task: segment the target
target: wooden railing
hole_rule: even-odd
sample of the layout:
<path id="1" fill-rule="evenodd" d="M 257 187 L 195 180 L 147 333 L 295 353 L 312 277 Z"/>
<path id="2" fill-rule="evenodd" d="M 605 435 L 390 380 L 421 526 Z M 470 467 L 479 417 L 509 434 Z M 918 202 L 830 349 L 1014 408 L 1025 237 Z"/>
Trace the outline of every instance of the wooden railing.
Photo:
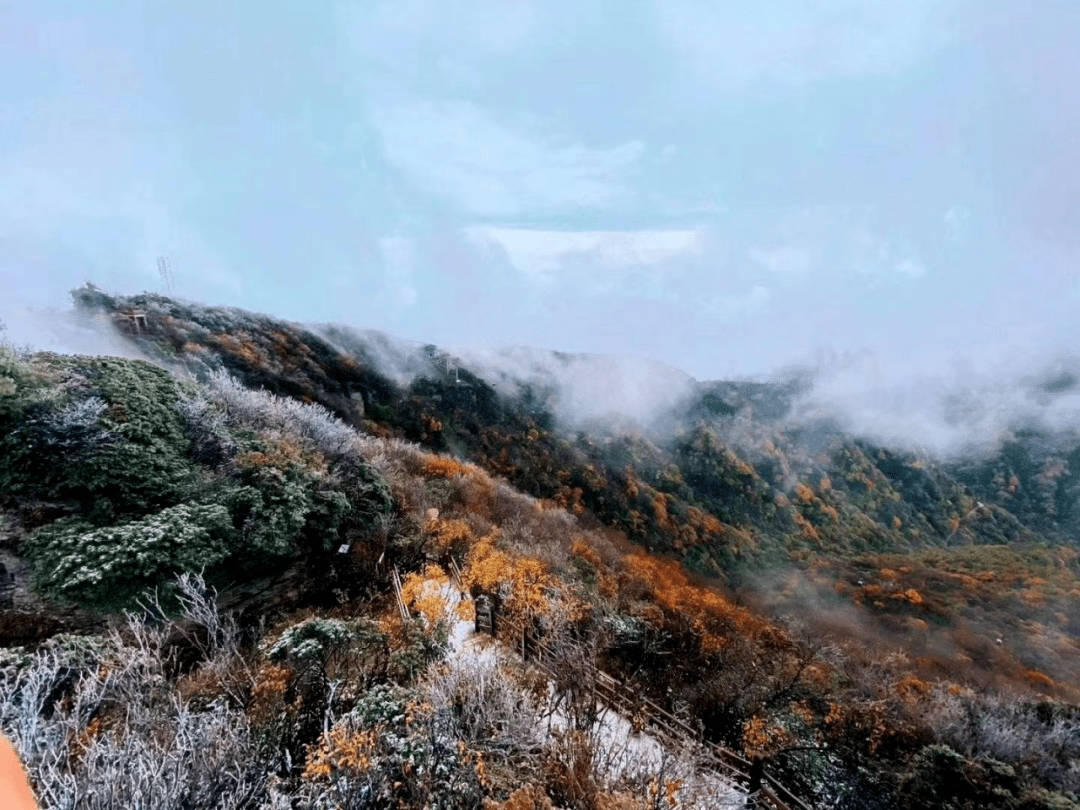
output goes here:
<path id="1" fill-rule="evenodd" d="M 596 668 L 591 669 L 592 688 L 599 701 L 624 716 L 639 718 L 656 735 L 673 744 L 697 744 L 705 753 L 707 766 L 748 792 L 756 787 L 747 797 L 747 805 L 775 810 L 813 810 L 810 806 L 763 770 L 763 764 L 751 762 L 738 754 L 718 744 L 705 740 L 700 732 L 647 698 L 643 697 L 612 676 Z M 514 644 L 523 657 L 553 679 L 557 679 L 559 673 L 547 662 L 555 660 L 554 653 L 547 644 L 534 634 L 526 632 L 522 624 L 507 624 L 512 638 L 521 638 L 521 644 Z"/>
<path id="2" fill-rule="evenodd" d="M 624 716 L 637 717 L 655 734 L 673 744 L 697 744 L 705 753 L 707 766 L 748 792 L 747 807 L 761 807 L 770 810 L 812 810 L 812 808 L 765 771 L 761 762 L 752 762 L 721 745 L 705 740 L 701 732 L 598 668 L 591 668 L 592 689 L 600 702 Z M 511 623 L 507 627 L 510 637 L 521 641 L 513 644 L 520 655 L 553 679 L 558 679 L 558 672 L 548 663 L 556 659 L 550 647 L 534 633 L 528 633 L 523 625 Z M 452 557 L 448 567 L 452 585 L 465 598 L 472 598 L 464 589 L 462 570 Z M 402 596 L 402 587 L 399 573 L 395 567 L 392 572 L 392 581 L 399 608 L 404 618 L 410 617 Z M 495 635 L 496 626 L 492 616 L 487 622 L 477 622 L 477 629 Z"/>
<path id="3" fill-rule="evenodd" d="M 399 612 L 402 618 L 406 620 L 410 619 L 410 612 L 404 600 L 402 591 L 403 589 L 399 571 L 395 565 L 391 572 L 392 583 Z"/>

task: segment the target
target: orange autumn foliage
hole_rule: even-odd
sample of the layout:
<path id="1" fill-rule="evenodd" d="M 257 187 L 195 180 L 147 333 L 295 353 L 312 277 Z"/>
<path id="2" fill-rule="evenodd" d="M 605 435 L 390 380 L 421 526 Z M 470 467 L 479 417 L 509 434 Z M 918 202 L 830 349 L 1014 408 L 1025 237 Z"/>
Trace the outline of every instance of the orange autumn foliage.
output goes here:
<path id="1" fill-rule="evenodd" d="M 422 475 L 429 477 L 451 478 L 456 475 L 466 476 L 475 471 L 474 467 L 462 463 L 454 459 L 441 456 L 431 456 L 424 461 L 421 471 Z"/>
<path id="2" fill-rule="evenodd" d="M 449 582 L 449 578 L 442 568 L 434 564 L 428 564 L 422 573 L 411 572 L 407 575 L 402 584 L 402 598 L 406 605 L 421 614 L 430 627 L 448 615 L 449 603 L 443 593 L 444 586 Z"/>
<path id="3" fill-rule="evenodd" d="M 553 810 L 554 806 L 541 787 L 529 784 L 512 792 L 505 802 L 498 802 L 490 798 L 484 798 L 483 810 Z"/>
<path id="4" fill-rule="evenodd" d="M 469 551 L 462 577 L 464 587 L 474 592 L 498 594 L 502 597 L 502 606 L 512 619 L 523 620 L 549 613 L 553 607 L 553 601 L 563 590 L 561 581 L 550 572 L 545 564 L 536 559 L 514 556 L 496 546 L 497 532 L 492 533 L 475 541 Z"/>
<path id="5" fill-rule="evenodd" d="M 589 563 L 594 568 L 597 578 L 597 587 L 600 593 L 606 598 L 613 599 L 617 596 L 619 588 L 617 578 L 604 563 L 597 552 L 580 537 L 574 539 L 571 550 L 571 554 Z"/>
<path id="6" fill-rule="evenodd" d="M 374 762 L 379 733 L 376 729 L 355 730 L 344 726 L 336 726 L 323 734 L 318 747 L 311 753 L 303 774 L 304 779 L 319 781 L 327 780 L 336 774 L 343 772 L 350 775 L 363 774 L 371 768 Z"/>
<path id="7" fill-rule="evenodd" d="M 442 557 L 449 553 L 466 548 L 472 537 L 472 533 L 467 523 L 463 520 L 434 518 L 427 521 L 424 526 L 424 531 L 427 532 L 432 542 L 433 550 L 436 556 Z"/>
<path id="8" fill-rule="evenodd" d="M 1054 688 L 1055 684 L 1054 680 L 1045 674 L 1037 670 L 1031 669 L 1025 673 L 1026 680 L 1033 686 L 1038 687 L 1044 687 L 1050 689 Z"/>
<path id="9" fill-rule="evenodd" d="M 802 530 L 805 535 L 811 539 L 816 540 L 820 539 L 817 531 L 807 518 L 800 513 L 796 511 L 794 515 L 794 521 Z"/>
<path id="10" fill-rule="evenodd" d="M 695 507 L 690 507 L 687 511 L 687 520 L 692 527 L 709 534 L 716 535 L 722 535 L 724 532 L 724 525 L 714 516 Z"/>
<path id="11" fill-rule="evenodd" d="M 792 745 L 796 741 L 793 734 L 777 724 L 767 722 L 764 718 L 756 717 L 744 723 L 742 737 L 744 749 L 750 756 L 767 756 Z"/>
<path id="12" fill-rule="evenodd" d="M 263 437 L 264 449 L 259 451 L 244 451 L 236 455 L 235 462 L 240 469 L 253 469 L 269 467 L 286 470 L 295 466 L 299 466 L 316 473 L 326 473 L 327 463 L 325 457 L 319 452 L 303 448 L 300 444 L 289 439 L 277 437 Z"/>
<path id="13" fill-rule="evenodd" d="M 652 602 L 664 613 L 666 622 L 686 622 L 699 639 L 702 651 L 707 654 L 720 651 L 733 635 L 756 637 L 768 636 L 771 630 L 770 626 L 744 609 L 734 605 L 717 592 L 692 583 L 683 568 L 677 562 L 651 556 L 640 550 L 632 550 L 624 559 L 627 580 L 650 594 Z"/>

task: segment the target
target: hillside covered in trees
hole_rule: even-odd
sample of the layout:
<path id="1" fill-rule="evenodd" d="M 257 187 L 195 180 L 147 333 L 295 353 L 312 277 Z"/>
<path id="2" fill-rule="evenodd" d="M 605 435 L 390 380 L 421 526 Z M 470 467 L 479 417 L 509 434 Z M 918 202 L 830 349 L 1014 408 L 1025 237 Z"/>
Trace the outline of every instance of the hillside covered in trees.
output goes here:
<path id="1" fill-rule="evenodd" d="M 594 733 L 597 697 L 580 687 L 595 669 L 611 674 L 713 741 L 755 761 L 814 808 L 1071 808 L 1080 786 L 1080 437 L 1034 424 L 1019 425 L 986 453 L 946 459 L 849 434 L 828 417 L 795 417 L 809 380 L 796 376 L 781 383 L 680 381 L 645 418 L 574 417 L 565 409 L 559 382 L 582 358 L 551 353 L 508 368 L 341 327 L 305 327 L 255 314 L 150 296 L 114 297 L 88 286 L 73 293 L 82 318 L 122 333 L 146 360 L 24 353 L 7 346 L 0 355 L 0 551 L 8 582 L 0 597 L 0 723 L 26 761 L 44 806 L 122 807 L 144 794 L 169 807 L 338 807 L 633 808 L 718 806 L 697 777 L 705 768 L 688 749 L 649 767 L 620 765 L 611 741 Z M 550 685 L 516 658 L 452 654 L 452 627 L 472 610 L 467 600 L 456 614 L 446 597 L 454 571 L 460 588 L 498 600 L 503 641 L 520 647 L 522 630 L 552 650 L 560 677 Z M 404 613 L 393 598 L 394 571 L 401 572 Z M 1068 382 L 1046 382 L 1049 397 Z"/>

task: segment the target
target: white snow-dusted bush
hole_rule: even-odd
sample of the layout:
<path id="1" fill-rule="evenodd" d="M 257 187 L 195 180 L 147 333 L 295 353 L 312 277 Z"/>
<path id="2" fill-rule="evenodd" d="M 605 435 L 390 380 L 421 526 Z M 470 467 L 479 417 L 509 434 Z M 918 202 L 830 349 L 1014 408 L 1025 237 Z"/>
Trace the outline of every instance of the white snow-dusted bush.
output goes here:
<path id="1" fill-rule="evenodd" d="M 1051 700 L 1036 701 L 1025 695 L 992 695 L 960 692 L 955 694 L 942 690 L 936 694 L 930 718 L 940 740 L 961 754 L 970 757 L 986 756 L 1007 763 L 1025 763 L 1031 766 L 1042 782 L 1053 789 L 1070 793 L 1080 793 L 1080 708 Z"/>
<path id="2" fill-rule="evenodd" d="M 355 630 L 349 623 L 336 619 L 312 618 L 288 628 L 274 644 L 267 651 L 268 658 L 272 661 L 308 662 L 327 658 L 335 651 L 348 645 L 356 636 Z"/>
<path id="3" fill-rule="evenodd" d="M 534 750 L 539 745 L 538 715 L 539 708 L 534 697 L 508 676 L 493 655 L 451 655 L 446 663 L 429 671 L 421 686 L 422 697 L 437 711 L 447 711 L 453 719 L 455 735 L 471 744 L 508 753 Z"/>
<path id="4" fill-rule="evenodd" d="M 120 437 L 108 429 L 100 422 L 108 407 L 107 403 L 99 397 L 90 397 L 71 402 L 55 410 L 50 410 L 27 420 L 28 436 L 32 436 L 36 442 L 46 445 L 49 449 L 65 453 L 71 460 L 75 457 L 88 457 L 105 444 L 120 442 Z"/>
<path id="5" fill-rule="evenodd" d="M 181 398 L 177 401 L 176 408 L 184 419 L 185 433 L 192 443 L 191 455 L 196 461 L 214 468 L 223 461 L 236 453 L 237 445 L 228 429 L 224 408 L 219 404 L 210 400 L 204 387 L 198 386 L 191 395 Z"/>
<path id="6" fill-rule="evenodd" d="M 105 638 L 56 637 L 36 653 L 8 654 L 0 662 L 0 728 L 10 739 L 25 764 L 43 808 L 70 810 L 125 810 L 135 808 L 165 810 L 254 810 L 266 801 L 267 768 L 259 760 L 245 714 L 220 699 L 198 712 L 173 689 L 168 679 L 167 626 L 152 627 L 130 615 L 125 626 L 116 628 Z M 191 578 L 179 588 L 188 598 L 187 619 L 197 623 L 208 620 L 215 629 L 211 650 L 215 656 L 207 665 L 226 665 L 236 646 L 218 632 L 228 626 L 201 592 L 199 582 Z"/>
<path id="7" fill-rule="evenodd" d="M 349 453 L 357 436 L 356 431 L 320 404 L 306 403 L 287 397 L 281 397 L 265 391 L 249 389 L 225 371 L 214 371 L 208 376 L 206 384 L 207 399 L 223 408 L 228 423 L 277 431 L 304 438 L 329 457 L 336 458 Z"/>

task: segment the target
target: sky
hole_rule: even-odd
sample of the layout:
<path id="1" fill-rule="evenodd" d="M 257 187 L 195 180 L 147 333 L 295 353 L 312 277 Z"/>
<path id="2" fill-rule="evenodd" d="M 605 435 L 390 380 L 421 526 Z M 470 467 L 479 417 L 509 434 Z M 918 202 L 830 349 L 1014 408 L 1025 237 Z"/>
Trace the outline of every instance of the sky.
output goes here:
<path id="1" fill-rule="evenodd" d="M 156 259 L 168 257 L 177 296 L 310 322 L 334 321 L 449 346 L 521 346 L 638 356 L 674 365 L 700 379 L 768 375 L 796 363 L 818 362 L 880 375 L 945 373 L 1075 351 L 1080 295 L 1080 4 L 1073 0 L 775 0 L 759 5 L 725 0 L 363 0 L 158 3 L 38 0 L 0 5 L 0 317 L 17 333 L 28 309 L 66 308 L 68 290 L 87 281 L 116 292 L 166 291 Z"/>

